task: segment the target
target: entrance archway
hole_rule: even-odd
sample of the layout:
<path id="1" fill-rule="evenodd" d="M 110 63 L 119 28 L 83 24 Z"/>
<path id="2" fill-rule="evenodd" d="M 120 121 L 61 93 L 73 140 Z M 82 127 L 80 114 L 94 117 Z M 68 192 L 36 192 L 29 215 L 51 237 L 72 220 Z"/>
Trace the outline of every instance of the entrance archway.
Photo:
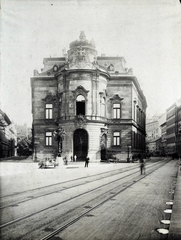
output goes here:
<path id="1" fill-rule="evenodd" d="M 77 157 L 77 160 L 84 161 L 87 155 L 88 151 L 88 134 L 86 130 L 82 129 L 79 129 L 75 130 L 73 139 L 74 149 L 74 155 L 78 156 Z"/>

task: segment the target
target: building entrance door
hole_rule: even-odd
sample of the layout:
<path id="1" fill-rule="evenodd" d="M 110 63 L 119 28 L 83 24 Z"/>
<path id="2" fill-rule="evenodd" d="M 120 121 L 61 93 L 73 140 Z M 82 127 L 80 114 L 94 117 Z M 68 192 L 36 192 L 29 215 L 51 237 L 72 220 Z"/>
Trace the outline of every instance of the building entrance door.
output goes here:
<path id="1" fill-rule="evenodd" d="M 77 156 L 77 160 L 84 161 L 85 161 L 86 155 L 87 157 L 88 149 L 88 134 L 86 130 L 82 129 L 77 129 L 77 131 L 76 129 L 74 133 L 74 137 L 73 141 L 74 139 L 73 145 L 74 143 L 74 157 L 75 155 Z"/>

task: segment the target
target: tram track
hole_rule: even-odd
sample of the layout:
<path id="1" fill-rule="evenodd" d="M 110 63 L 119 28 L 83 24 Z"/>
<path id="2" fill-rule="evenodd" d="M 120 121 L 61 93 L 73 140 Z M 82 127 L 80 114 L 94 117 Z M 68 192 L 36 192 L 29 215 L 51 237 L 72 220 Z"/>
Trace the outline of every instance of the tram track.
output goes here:
<path id="1" fill-rule="evenodd" d="M 51 185 L 45 186 L 47 187 L 38 188 L 38 191 L 47 189 L 48 188 L 52 188 L 61 186 L 61 185 L 73 182 L 74 184 L 71 186 L 66 187 L 62 186 L 62 188 L 55 191 L 56 190 L 51 191 L 47 193 L 41 194 L 40 195 L 39 191 L 37 196 L 32 194 L 32 191 L 37 191 L 37 188 L 32 190 L 26 191 L 26 194 L 30 195 L 34 195 L 25 197 L 25 199 L 18 201 L 13 201 L 11 198 L 11 204 L 5 205 L 3 207 L 3 203 L 2 199 L 4 198 L 11 197 L 9 196 L 13 197 L 17 196 L 16 194 L 4 196 L 5 197 L 1 197 L 1 203 L 0 210 L 11 207 L 13 207 L 20 204 L 43 197 L 56 193 L 62 192 L 66 190 L 67 188 L 72 189 L 70 188 L 78 187 L 85 184 L 96 181 L 102 180 L 105 178 L 111 177 L 114 173 L 114 176 L 127 172 L 131 170 L 137 169 L 137 166 L 134 166 L 130 167 L 124 168 L 124 170 L 116 170 L 104 172 L 105 173 L 95 174 L 90 176 L 78 178 L 75 180 L 71 180 Z M 75 184 L 75 181 L 77 182 L 81 180 L 87 180 L 85 179 L 89 179 L 88 181 L 80 183 Z M 91 178 L 95 178 L 93 177 L 99 177 L 97 178 L 91 181 Z M 25 191 L 21 193 L 24 194 L 25 192 Z M 20 191 L 18 194 L 19 197 L 20 193 Z M 103 177 L 100 175 L 104 175 Z M 108 174 L 111 173 L 110 175 Z M 157 164 L 156 162 L 155 164 Z M 147 166 L 149 166 L 148 164 Z"/>
<path id="2" fill-rule="evenodd" d="M 49 240 L 53 237 L 67 228 L 75 223 L 88 214 L 97 208 L 98 208 L 115 197 L 119 194 L 125 191 L 132 186 L 143 179 L 144 178 L 153 173 L 158 168 L 154 168 L 153 170 L 149 172 L 145 175 L 142 175 L 140 178 L 136 177 L 137 180 L 134 180 L 132 179 L 124 183 L 124 186 L 122 185 L 121 189 L 117 189 L 119 190 L 115 193 L 116 188 L 111 190 L 115 192 L 110 192 L 113 194 L 107 198 L 91 207 L 87 210 L 86 210 L 82 213 L 66 223 L 62 225 L 54 231 L 48 234 L 39 240 Z M 159 167 L 161 167 L 169 162 L 168 160 L 167 162 L 166 162 Z M 126 187 L 125 185 L 126 183 Z"/>
<path id="3" fill-rule="evenodd" d="M 132 178 L 126 182 L 124 182 L 120 190 L 120 185 L 116 191 L 117 188 L 114 187 L 107 191 L 104 192 L 105 196 L 108 195 L 108 198 L 104 197 L 104 200 L 99 202 L 98 204 L 96 203 L 99 196 L 97 197 L 96 195 L 95 200 L 95 204 L 89 209 L 85 211 L 85 210 L 77 217 L 72 220 L 72 221 L 65 224 L 56 231 L 63 231 L 60 229 L 63 229 L 67 227 L 75 221 L 76 221 L 91 211 L 96 208 L 108 201 L 115 196 L 128 188 L 134 184 L 150 174 L 158 168 L 158 165 L 161 166 L 167 163 L 168 161 L 160 163 L 161 162 L 159 162 L 153 165 L 147 165 L 147 175 L 141 176 L 140 175 Z M 33 213 L 27 215 L 21 218 L 15 219 L 14 221 L 8 222 L 7 223 L 0 226 L 1 229 L 9 226 L 31 217 L 34 215 L 36 215 L 56 207 L 66 203 L 67 205 L 67 202 L 75 200 L 77 198 L 84 196 L 100 189 L 100 188 L 104 188 L 110 185 L 120 181 L 121 179 L 125 179 L 125 178 L 138 173 L 140 171 L 138 170 L 134 172 L 123 177 L 121 177 L 115 180 L 103 185 L 82 193 L 70 198 L 60 202 L 47 208 L 42 209 Z M 149 168 L 154 169 L 149 172 L 148 172 Z M 49 238 L 44 238 L 47 239 L 51 239 Z M 84 204 L 87 205 L 87 203 Z M 56 234 L 55 231 L 54 234 Z"/>
<path id="4" fill-rule="evenodd" d="M 45 186 L 32 189 L 19 192 L 17 192 L 10 194 L 2 196 L 0 196 L 0 199 L 5 199 L 5 198 L 17 196 L 23 194 L 29 194 L 35 191 L 40 191 L 45 189 L 49 187 L 54 187 L 68 183 L 74 182 L 79 180 L 86 179 L 93 177 L 100 176 L 100 175 L 104 175 L 106 174 L 116 172 L 121 170 L 119 169 L 120 170 L 115 169 L 117 170 L 112 170 L 97 174 L 94 174 L 90 176 L 82 177 L 78 178 L 65 181 L 56 183 L 49 185 L 47 185 Z M 131 169 L 136 167 L 134 166 L 130 167 L 128 167 L 124 168 L 125 171 L 129 171 Z"/>
<path id="5" fill-rule="evenodd" d="M 46 186 L 39 188 L 33 189 L 28 191 L 18 192 L 17 194 L 7 195 L 3 197 L 1 197 L 1 203 L 0 210 L 3 209 L 24 203 L 38 198 L 48 196 L 48 195 L 56 193 L 65 191 L 68 187 L 69 189 L 71 188 L 78 187 L 84 184 L 91 182 L 102 180 L 105 178 L 111 177 L 114 173 L 114 176 L 121 174 L 119 173 L 127 172 L 131 170 L 137 169 L 137 166 L 134 166 L 130 167 L 124 168 L 124 170 L 118 170 L 108 171 L 103 173 L 91 175 L 92 176 L 83 177 L 71 180 L 58 183 L 51 185 Z M 21 194 L 25 194 L 26 192 L 27 196 L 22 200 L 13 202 L 13 201 L 11 198 L 12 203 L 7 205 L 4 205 L 3 207 L 3 199 L 7 199 L 6 198 L 19 196 Z M 42 190 L 47 191 L 48 188 L 61 187 L 61 185 L 69 183 L 70 183 L 73 182 L 74 184 L 71 186 L 66 187 L 62 186 L 62 188 L 55 191 L 56 190 L 50 191 L 48 190 L 49 192 L 42 194 L 39 193 L 41 189 Z M 86 180 L 86 182 L 82 182 L 80 185 L 79 183 L 75 184 L 76 181 L 77 182 L 81 180 Z M 38 195 L 37 196 L 33 194 L 34 191 L 38 191 Z M 97 177 L 97 178 L 93 180 L 88 180 L 95 177 Z M 103 177 L 101 176 L 104 175 Z"/>

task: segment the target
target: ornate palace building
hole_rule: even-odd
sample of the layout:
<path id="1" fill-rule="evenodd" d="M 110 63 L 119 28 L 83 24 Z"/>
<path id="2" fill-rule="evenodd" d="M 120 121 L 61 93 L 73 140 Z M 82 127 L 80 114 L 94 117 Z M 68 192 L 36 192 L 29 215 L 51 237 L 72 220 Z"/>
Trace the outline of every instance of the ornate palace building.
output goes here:
<path id="1" fill-rule="evenodd" d="M 59 151 L 62 156 L 70 157 L 76 155 L 78 160 L 84 160 L 88 154 L 91 161 L 99 161 L 114 157 L 120 160 L 128 161 L 131 156 L 145 151 L 145 123 L 147 103 L 137 79 L 133 74 L 132 69 L 125 68 L 125 59 L 122 57 L 115 57 L 97 56 L 97 53 L 94 42 L 87 40 L 84 32 L 81 32 L 79 39 L 70 43 L 70 48 L 64 56 L 59 58 L 45 58 L 43 62 L 44 66 L 40 74 L 36 69 L 34 72 L 34 77 L 31 78 L 32 98 L 33 133 L 36 156 L 40 159 L 47 157 L 55 157 Z M 59 147 L 54 134 L 58 127 L 62 128 L 65 132 L 64 139 Z"/>

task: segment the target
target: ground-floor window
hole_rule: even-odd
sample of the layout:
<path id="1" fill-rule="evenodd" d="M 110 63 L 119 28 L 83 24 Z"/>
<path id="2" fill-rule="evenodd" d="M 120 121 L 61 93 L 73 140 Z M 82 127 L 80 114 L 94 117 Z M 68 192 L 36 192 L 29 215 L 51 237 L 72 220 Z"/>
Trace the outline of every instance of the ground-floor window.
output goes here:
<path id="1" fill-rule="evenodd" d="M 115 146 L 119 146 L 120 144 L 120 132 L 114 132 L 113 137 L 113 145 Z"/>
<path id="2" fill-rule="evenodd" d="M 52 132 L 46 132 L 46 146 L 52 146 Z"/>

